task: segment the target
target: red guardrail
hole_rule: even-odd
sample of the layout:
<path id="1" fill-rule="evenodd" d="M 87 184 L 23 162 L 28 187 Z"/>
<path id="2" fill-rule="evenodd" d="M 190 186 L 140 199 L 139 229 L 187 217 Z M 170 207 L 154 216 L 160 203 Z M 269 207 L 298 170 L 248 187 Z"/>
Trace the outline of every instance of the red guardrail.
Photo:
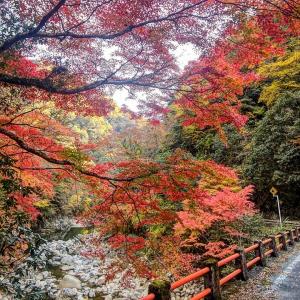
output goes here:
<path id="1" fill-rule="evenodd" d="M 236 253 L 237 254 L 234 254 L 217 262 L 218 267 L 221 267 L 236 259 L 240 257 L 240 254 Z"/>
<path id="2" fill-rule="evenodd" d="M 152 293 L 143 298 L 140 300 L 154 300 L 155 298 L 155 294 Z"/>
<path id="3" fill-rule="evenodd" d="M 245 253 L 248 253 L 258 248 L 259 246 L 259 244 L 255 244 L 247 248 L 245 248 Z"/>
<path id="4" fill-rule="evenodd" d="M 176 288 L 180 287 L 185 284 L 196 279 L 201 277 L 206 274 L 210 272 L 209 266 L 204 268 L 196 272 L 181 279 L 177 281 L 172 284 L 171 285 L 171 290 L 175 290 Z"/>
<path id="5" fill-rule="evenodd" d="M 190 299 L 193 300 L 198 300 L 202 299 L 207 296 L 211 293 L 211 289 L 209 288 L 207 288 L 201 292 Z"/>
<path id="6" fill-rule="evenodd" d="M 258 263 L 265 267 L 265 258 L 270 255 L 277 256 L 279 250 L 287 250 L 287 244 L 293 245 L 295 241 L 300 241 L 300 227 L 296 227 L 295 229 L 272 236 L 262 241 L 259 241 L 252 245 L 244 249 L 239 249 L 236 253 L 217 262 L 183 278 L 171 284 L 169 293 L 182 286 L 194 280 L 205 276 L 209 280 L 204 280 L 204 290 L 200 291 L 201 292 L 194 296 L 189 300 L 199 300 L 211 294 L 212 294 L 212 299 L 218 298 L 216 297 L 221 294 L 221 286 L 222 286 L 238 276 L 245 280 L 248 280 L 248 269 L 258 264 Z M 222 268 L 233 261 L 236 261 L 237 269 L 220 279 L 219 276 L 221 266 Z M 155 300 L 156 297 L 154 292 L 139 300 Z M 247 262 L 246 258 L 246 254 L 253 252 L 255 249 L 255 257 Z"/>
<path id="7" fill-rule="evenodd" d="M 265 245 L 271 242 L 273 240 L 269 238 L 270 239 L 267 239 L 263 241 L 262 240 L 263 245 Z"/>
<path id="8" fill-rule="evenodd" d="M 220 286 L 221 286 L 228 282 L 234 278 L 238 275 L 241 274 L 242 270 L 241 269 L 237 269 L 220 280 Z"/>

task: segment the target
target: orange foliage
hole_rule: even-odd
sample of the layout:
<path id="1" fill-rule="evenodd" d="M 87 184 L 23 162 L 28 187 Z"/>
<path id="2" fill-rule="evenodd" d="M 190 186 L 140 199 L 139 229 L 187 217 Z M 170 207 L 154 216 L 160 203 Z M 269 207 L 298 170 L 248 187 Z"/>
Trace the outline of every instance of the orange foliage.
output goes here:
<path id="1" fill-rule="evenodd" d="M 298 7 L 288 6 L 285 1 L 207 1 L 154 1 L 76 1 L 71 5 L 65 5 L 65 1 L 39 1 L 33 6 L 31 1 L 16 1 L 10 9 L 10 4 L 3 4 L 7 12 L 15 14 L 23 33 L 8 30 L 8 38 L 0 47 L 0 158 L 11 159 L 12 163 L 10 167 L 17 175 L 21 188 L 30 188 L 31 193 L 12 192 L 10 196 L 16 201 L 15 210 L 24 212 L 34 221 L 40 212 L 34 205 L 38 196 L 52 197 L 56 178 L 67 178 L 83 181 L 94 199 L 92 207 L 82 216 L 82 220 L 98 227 L 101 234 L 111 235 L 110 244 L 116 248 L 124 247 L 127 256 L 133 259 L 140 269 L 146 272 L 147 263 L 141 258 L 144 251 L 157 250 L 157 256 L 167 264 L 190 269 L 194 255 L 181 253 L 181 245 L 189 243 L 193 246 L 205 247 L 201 254 L 212 256 L 222 256 L 231 251 L 223 241 L 210 241 L 207 245 L 200 239 L 212 227 L 220 224 L 228 230 L 230 223 L 255 212 L 249 197 L 254 188 L 250 186 L 242 188 L 234 171 L 210 161 L 198 161 L 179 150 L 163 159 L 151 160 L 144 157 L 120 160 L 114 163 L 97 164 L 88 151 L 93 145 L 82 145 L 77 135 L 40 107 L 54 103 L 55 109 L 80 115 L 105 115 L 114 108 L 105 90 L 111 86 L 134 87 L 136 91 L 158 89 L 165 92 L 164 97 L 173 96 L 174 91 L 178 92 L 176 103 L 184 113 L 182 117 L 184 125 L 194 125 L 202 129 L 208 126 L 216 129 L 225 141 L 222 124 L 230 123 L 240 130 L 248 119 L 239 113 L 239 98 L 246 86 L 261 79 L 255 74 L 255 66 L 264 60 L 283 54 L 287 38 L 299 35 Z M 174 42 L 200 44 L 204 50 L 209 52 L 190 64 L 181 76 L 170 49 L 174 48 Z M 158 94 L 151 94 L 147 102 L 149 108 L 160 114 L 168 113 L 168 109 L 158 103 Z M 212 38 L 213 34 L 207 28 L 210 18 L 222 27 L 217 33 L 219 39 Z M 106 59 L 105 48 L 108 42 L 113 52 L 112 58 Z M 49 51 L 40 52 L 41 40 Z M 155 232 L 156 225 L 164 228 L 165 232 Z M 157 115 L 151 123 L 159 126 Z M 58 62 L 61 58 L 67 62 L 65 67 Z M 249 8 L 249 14 L 244 14 L 242 8 Z M 7 19 L 2 25 L 10 24 Z"/>

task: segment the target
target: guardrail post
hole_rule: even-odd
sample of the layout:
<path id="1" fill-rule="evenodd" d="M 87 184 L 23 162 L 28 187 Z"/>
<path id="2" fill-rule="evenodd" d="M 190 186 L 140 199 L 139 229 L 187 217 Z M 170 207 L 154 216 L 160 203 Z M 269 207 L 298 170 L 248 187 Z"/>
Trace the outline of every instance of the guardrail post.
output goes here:
<path id="1" fill-rule="evenodd" d="M 288 235 L 290 240 L 289 244 L 292 246 L 294 245 L 294 241 L 293 230 L 289 230 L 289 231 Z"/>
<path id="2" fill-rule="evenodd" d="M 276 239 L 275 235 L 271 235 L 273 236 L 270 236 L 271 240 L 272 240 L 270 246 L 270 247 L 273 251 L 271 255 L 271 256 L 276 257 L 278 256 L 278 251 L 276 243 Z"/>
<path id="3" fill-rule="evenodd" d="M 299 229 L 297 226 L 295 229 L 295 241 L 298 242 L 299 242 Z"/>
<path id="4" fill-rule="evenodd" d="M 206 266 L 210 268 L 210 272 L 205 275 L 204 276 L 204 286 L 205 288 L 209 288 L 212 290 L 211 294 L 205 297 L 205 300 L 222 300 L 221 290 L 220 281 L 220 272 L 219 268 L 217 264 L 217 260 L 211 260 L 211 259 L 206 262 Z"/>
<path id="5" fill-rule="evenodd" d="M 236 266 L 242 270 L 242 271 L 239 277 L 240 277 L 241 280 L 247 281 L 249 278 L 247 264 L 245 253 L 244 249 L 240 248 L 239 249 L 235 249 L 235 253 L 237 253 L 241 255 L 235 260 L 236 264 Z"/>
<path id="6" fill-rule="evenodd" d="M 148 290 L 148 294 L 152 294 L 151 293 L 155 294 L 155 300 L 171 300 L 171 291 L 170 293 L 171 284 L 169 281 L 165 280 L 155 280 L 149 285 Z"/>
<path id="7" fill-rule="evenodd" d="M 260 260 L 258 264 L 263 267 L 267 266 L 266 265 L 266 260 L 263 249 L 263 244 L 261 240 L 257 241 L 254 242 L 258 244 L 258 248 L 256 249 L 255 250 L 255 255 L 256 257 L 260 257 Z"/>
<path id="8" fill-rule="evenodd" d="M 283 245 L 282 249 L 285 251 L 287 251 L 288 250 L 287 245 L 285 232 L 282 232 L 281 235 L 281 242 Z"/>

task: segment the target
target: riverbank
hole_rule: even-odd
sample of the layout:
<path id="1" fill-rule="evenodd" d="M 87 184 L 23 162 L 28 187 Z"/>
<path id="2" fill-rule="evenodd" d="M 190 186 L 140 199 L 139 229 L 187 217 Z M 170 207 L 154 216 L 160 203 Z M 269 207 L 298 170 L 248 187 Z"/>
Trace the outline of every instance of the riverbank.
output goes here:
<path id="1" fill-rule="evenodd" d="M 118 262 L 117 254 L 107 245 L 103 242 L 95 248 L 91 242 L 94 237 L 93 233 L 85 235 L 79 235 L 72 239 L 66 241 L 62 240 L 55 240 L 42 244 L 36 251 L 34 259 L 30 257 L 13 273 L 6 278 L 0 277 L 1 285 L 6 287 L 6 293 L 0 294 L 2 300 L 23 299 L 72 299 L 76 300 L 91 299 L 104 300 L 117 299 L 137 299 L 141 296 L 147 293 L 148 284 L 146 280 L 141 278 L 129 277 L 125 274 L 129 269 L 122 272 L 117 272 L 115 266 Z M 97 251 L 101 254 L 101 258 L 94 256 L 88 256 L 87 254 Z M 107 280 L 115 270 L 115 275 L 111 280 Z"/>
<path id="2" fill-rule="evenodd" d="M 42 237 L 48 239 L 35 250 L 34 254 L 26 259 L 12 274 L 0 275 L 0 300 L 50 300 L 54 299 L 61 300 L 85 300 L 89 299 L 100 300 L 125 300 L 138 299 L 148 294 L 148 286 L 150 282 L 143 278 L 134 277 L 135 271 L 129 264 L 124 268 L 124 256 L 120 256 L 117 252 L 110 248 L 108 244 L 89 228 L 83 227 L 71 219 L 66 218 L 53 221 L 46 226 Z M 188 300 L 203 288 L 203 280 L 195 280 L 172 292 L 171 300 Z M 172 283 L 175 279 L 171 274 L 166 274 Z M 118 268 L 121 264 L 123 268 Z"/>

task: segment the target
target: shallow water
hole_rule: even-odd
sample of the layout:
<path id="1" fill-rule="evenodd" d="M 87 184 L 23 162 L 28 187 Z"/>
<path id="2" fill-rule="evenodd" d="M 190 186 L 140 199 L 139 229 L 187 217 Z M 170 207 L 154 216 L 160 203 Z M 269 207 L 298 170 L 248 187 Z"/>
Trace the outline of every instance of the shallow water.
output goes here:
<path id="1" fill-rule="evenodd" d="M 60 266 L 56 266 L 48 265 L 47 263 L 46 270 L 50 272 L 51 272 L 52 275 L 57 279 L 62 279 L 65 274 L 65 273 L 61 268 Z"/>

